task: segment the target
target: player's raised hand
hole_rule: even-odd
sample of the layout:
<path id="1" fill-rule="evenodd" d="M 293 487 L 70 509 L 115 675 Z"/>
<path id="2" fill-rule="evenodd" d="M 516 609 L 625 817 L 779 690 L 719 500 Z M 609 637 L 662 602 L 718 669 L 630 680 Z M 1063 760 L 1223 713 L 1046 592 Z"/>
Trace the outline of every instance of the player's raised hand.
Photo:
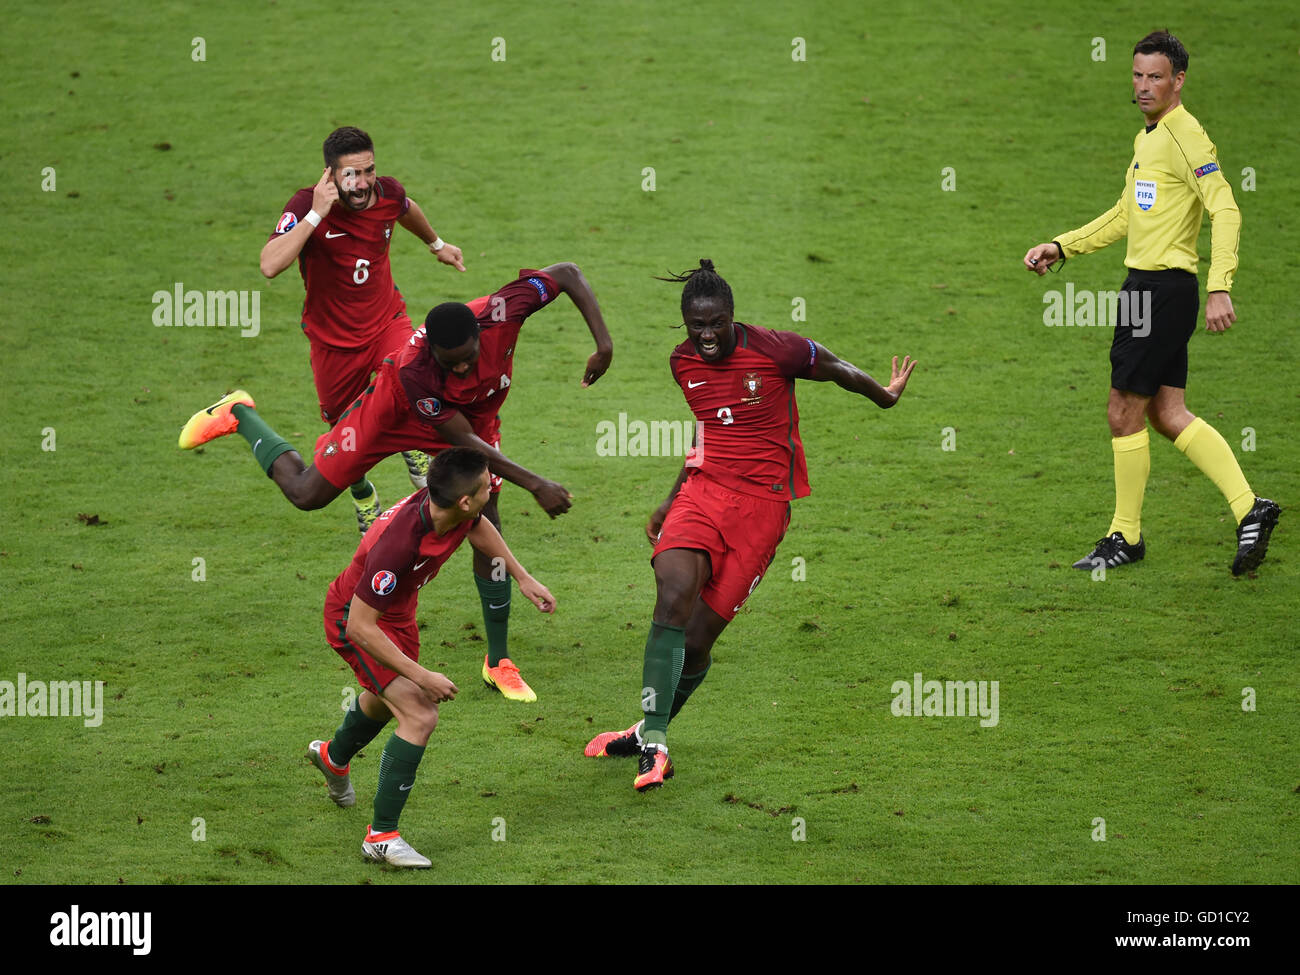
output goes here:
<path id="1" fill-rule="evenodd" d="M 555 599 L 546 587 L 529 575 L 528 577 L 518 583 L 521 593 L 541 611 L 545 613 L 554 613 L 556 606 Z"/>
<path id="2" fill-rule="evenodd" d="M 612 360 L 612 350 L 598 350 L 588 357 L 586 368 L 581 386 L 585 388 L 593 384 L 607 371 Z"/>
<path id="3" fill-rule="evenodd" d="M 431 699 L 435 703 L 453 700 L 458 691 L 457 686 L 443 674 L 425 670 L 417 682 L 420 687 Z"/>
<path id="4" fill-rule="evenodd" d="M 1237 320 L 1229 292 L 1217 291 L 1208 293 L 1206 304 L 1206 323 L 1207 331 L 1214 332 L 1224 332 Z"/>
<path id="5" fill-rule="evenodd" d="M 431 253 L 441 262 L 453 267 L 462 272 L 466 270 L 463 261 L 463 251 L 458 247 L 444 241 L 440 249 L 434 250 L 437 239 L 428 245 Z"/>
<path id="6" fill-rule="evenodd" d="M 333 180 L 331 169 L 326 166 L 320 179 L 313 190 L 312 210 L 324 218 L 332 206 L 339 198 L 338 189 Z"/>
<path id="7" fill-rule="evenodd" d="M 572 497 L 564 487 L 555 482 L 543 479 L 540 485 L 532 492 L 539 505 L 545 510 L 550 517 L 554 518 L 570 510 Z"/>
<path id="8" fill-rule="evenodd" d="M 1057 245 L 1049 242 L 1035 246 L 1028 251 L 1024 258 L 1024 264 L 1027 270 L 1031 271 L 1041 276 L 1047 273 L 1049 268 L 1058 260 L 1060 255 Z"/>
<path id="9" fill-rule="evenodd" d="M 892 357 L 891 364 L 891 381 L 886 388 L 888 392 L 892 394 L 895 401 L 901 396 L 914 369 L 918 362 L 909 356 L 905 355 L 903 363 L 900 368 L 897 356 Z"/>

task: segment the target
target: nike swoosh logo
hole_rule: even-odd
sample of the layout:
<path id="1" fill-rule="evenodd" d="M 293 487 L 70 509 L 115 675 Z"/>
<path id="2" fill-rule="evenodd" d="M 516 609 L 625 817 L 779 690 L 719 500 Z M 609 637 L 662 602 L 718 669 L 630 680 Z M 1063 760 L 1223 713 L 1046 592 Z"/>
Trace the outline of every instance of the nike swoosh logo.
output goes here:
<path id="1" fill-rule="evenodd" d="M 412 571 L 418 571 L 430 560 L 426 559 L 414 565 Z"/>
<path id="2" fill-rule="evenodd" d="M 406 785 L 399 785 L 399 791 L 409 791 L 413 787 L 413 783 Z"/>
<path id="3" fill-rule="evenodd" d="M 258 438 L 254 444 L 252 448 L 255 453 L 263 438 Z"/>
<path id="4" fill-rule="evenodd" d="M 324 234 L 327 239 L 331 239 L 344 236 L 348 236 L 346 232 L 332 233 L 328 231 Z"/>
<path id="5" fill-rule="evenodd" d="M 708 381 L 692 382 L 688 380 L 688 388 L 692 389 L 704 385 Z"/>
<path id="6" fill-rule="evenodd" d="M 510 601 L 508 599 L 506 602 L 500 605 L 489 604 L 489 609 L 495 610 L 497 609 L 504 608 L 510 605 Z"/>

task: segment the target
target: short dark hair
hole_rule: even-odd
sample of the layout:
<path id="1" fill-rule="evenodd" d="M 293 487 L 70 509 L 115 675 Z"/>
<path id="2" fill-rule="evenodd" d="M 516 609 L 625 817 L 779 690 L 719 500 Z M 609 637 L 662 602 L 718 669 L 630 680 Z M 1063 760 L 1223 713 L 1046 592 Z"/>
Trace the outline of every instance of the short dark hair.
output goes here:
<path id="1" fill-rule="evenodd" d="M 1188 54 L 1184 46 L 1176 37 L 1166 30 L 1159 30 L 1150 33 L 1138 42 L 1132 54 L 1164 54 L 1170 62 L 1173 74 L 1187 71 L 1189 60 Z"/>
<path id="2" fill-rule="evenodd" d="M 345 126 L 332 131 L 323 144 L 323 154 L 325 165 L 333 170 L 341 156 L 366 151 L 373 151 L 373 142 L 367 133 L 355 127 Z"/>
<path id="3" fill-rule="evenodd" d="M 470 339 L 479 336 L 479 325 L 476 317 L 469 307 L 459 302 L 445 302 L 431 309 L 425 319 L 425 329 L 427 341 L 429 345 L 448 350 L 458 348 Z"/>
<path id="4" fill-rule="evenodd" d="M 681 298 L 681 311 L 684 318 L 691 302 L 699 298 L 717 297 L 724 302 L 729 314 L 734 313 L 734 300 L 730 285 L 716 272 L 712 261 L 708 259 L 701 259 L 699 267 L 680 274 L 672 274 L 668 277 L 656 280 L 685 283 Z"/>
<path id="5" fill-rule="evenodd" d="M 433 457 L 427 477 L 427 483 L 431 501 L 440 508 L 453 508 L 461 498 L 474 493 L 477 483 L 488 466 L 488 457 L 479 450 L 469 447 L 453 447 L 440 451 Z"/>

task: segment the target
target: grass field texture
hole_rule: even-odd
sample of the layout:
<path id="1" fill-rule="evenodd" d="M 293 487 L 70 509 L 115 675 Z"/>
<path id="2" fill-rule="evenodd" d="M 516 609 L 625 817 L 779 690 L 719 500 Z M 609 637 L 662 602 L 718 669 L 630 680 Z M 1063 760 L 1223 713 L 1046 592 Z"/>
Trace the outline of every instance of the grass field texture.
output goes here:
<path id="1" fill-rule="evenodd" d="M 4 109 L 18 129 L 0 151 L 10 181 L 2 260 L 0 578 L 6 601 L 0 679 L 103 681 L 103 719 L 0 717 L 7 767 L 0 799 L 0 881 L 7 883 L 709 882 L 1296 883 L 1297 855 L 1297 471 L 1297 90 L 1299 12 L 1244 4 L 1028 8 L 1023 4 L 395 4 L 346 16 L 284 1 L 159 8 L 59 2 L 9 12 L 0 50 Z M 578 311 L 563 298 L 524 326 L 504 421 L 503 450 L 574 492 L 573 511 L 553 522 L 517 487 L 500 501 L 507 542 L 560 603 L 552 619 L 515 599 L 511 652 L 540 700 L 510 704 L 480 685 L 483 625 L 465 551 L 422 593 L 423 663 L 457 681 L 403 816 L 403 834 L 436 863 L 431 875 L 383 870 L 360 859 L 384 734 L 353 765 L 359 805 L 336 810 L 302 751 L 334 730 L 352 675 L 323 642 L 320 606 L 358 541 L 348 500 L 308 514 L 288 506 L 236 436 L 189 454 L 175 448 L 183 421 L 229 388 L 248 388 L 268 422 L 306 451 L 321 430 L 299 317 L 303 290 L 295 269 L 264 281 L 256 257 L 291 193 L 319 178 L 323 136 L 347 123 L 372 134 L 380 173 L 400 179 L 443 237 L 465 249 L 465 275 L 438 265 L 409 233 L 394 231 L 392 270 L 416 319 L 435 303 L 486 295 L 523 268 L 575 260 L 595 289 L 615 343 L 613 367 L 595 387 L 578 388 L 591 342 Z M 680 458 L 597 455 L 601 421 L 690 419 L 667 367 L 681 291 L 652 277 L 691 266 L 709 256 L 736 292 L 736 320 L 802 332 L 880 379 L 904 352 L 921 362 L 899 407 L 886 413 L 836 387 L 801 383 L 798 394 L 812 485 L 765 580 L 715 648 L 713 671 L 670 730 L 677 777 L 656 794 L 634 794 L 631 763 L 582 758 L 588 737 L 634 721 L 654 587 L 642 525 L 674 481 Z M 1257 493 L 1279 500 L 1285 515 L 1258 578 L 1232 578 L 1233 520 L 1217 489 L 1167 442 L 1155 436 L 1144 517 L 1147 561 L 1097 580 L 1068 568 L 1106 530 L 1114 499 L 1105 405 L 1110 328 L 1045 328 L 1046 290 L 1119 288 L 1122 243 L 1038 280 L 1019 264 L 1028 247 L 1087 221 L 1115 202 L 1141 116 L 1129 102 L 1130 48 L 1148 30 L 1168 26 L 1192 52 L 1184 102 L 1213 138 L 1244 218 L 1233 330 L 1192 338 L 1188 405 L 1225 435 Z M 260 329 L 155 327 L 153 294 L 184 289 L 260 291 Z M 894 716 L 891 686 L 923 679 L 999 682 L 999 719 Z M 399 457 L 372 474 L 386 503 L 411 490 Z"/>

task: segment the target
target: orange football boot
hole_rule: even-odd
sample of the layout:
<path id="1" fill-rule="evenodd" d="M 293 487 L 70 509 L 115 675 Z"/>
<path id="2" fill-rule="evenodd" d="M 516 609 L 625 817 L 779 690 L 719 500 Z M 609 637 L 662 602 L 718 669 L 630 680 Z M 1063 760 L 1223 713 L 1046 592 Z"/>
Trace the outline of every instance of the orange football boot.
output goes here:
<path id="1" fill-rule="evenodd" d="M 219 437 L 235 432 L 238 428 L 238 419 L 232 415 L 231 410 L 234 405 L 241 403 L 251 408 L 255 408 L 254 399 L 244 390 L 236 390 L 229 393 L 211 406 L 193 415 L 183 428 L 179 437 L 179 446 L 183 449 L 191 449 Z"/>
<path id="2" fill-rule="evenodd" d="M 665 780 L 674 777 L 674 768 L 666 748 L 662 746 L 648 745 L 642 749 L 639 761 L 639 772 L 634 781 L 634 788 L 639 792 L 662 786 Z"/>
<path id="3" fill-rule="evenodd" d="M 643 722 L 638 722 L 630 728 L 624 731 L 604 732 L 594 737 L 585 747 L 584 755 L 588 757 L 633 757 L 641 754 L 642 746 L 638 734 Z"/>
<path id="4" fill-rule="evenodd" d="M 488 658 L 485 654 L 481 678 L 488 687 L 496 689 L 507 699 L 524 702 L 533 702 L 537 700 L 536 695 L 520 675 L 518 669 L 509 658 L 502 658 L 497 667 L 489 667 Z"/>

